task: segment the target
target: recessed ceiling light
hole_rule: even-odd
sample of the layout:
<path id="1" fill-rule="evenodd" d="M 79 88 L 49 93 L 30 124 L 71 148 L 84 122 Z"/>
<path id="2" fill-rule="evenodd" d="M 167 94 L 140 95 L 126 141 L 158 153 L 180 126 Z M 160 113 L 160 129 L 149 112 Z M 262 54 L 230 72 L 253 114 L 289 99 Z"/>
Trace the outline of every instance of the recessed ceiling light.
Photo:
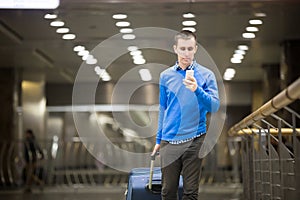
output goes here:
<path id="1" fill-rule="evenodd" d="M 236 63 L 241 63 L 242 62 L 241 59 L 236 58 L 232 57 L 230 61 L 232 61 L 230 62 L 235 64 Z"/>
<path id="2" fill-rule="evenodd" d="M 242 54 L 233 54 L 233 58 L 236 58 L 241 60 L 245 58 L 244 57 Z"/>
<path id="3" fill-rule="evenodd" d="M 131 51 L 130 54 L 131 56 L 140 55 L 142 54 L 142 51 L 138 50 L 134 50 L 136 51 Z"/>
<path id="4" fill-rule="evenodd" d="M 71 30 L 68 28 L 64 28 L 66 27 L 62 28 L 59 28 L 55 31 L 58 33 L 67 33 Z"/>
<path id="5" fill-rule="evenodd" d="M 149 69 L 140 69 L 139 72 L 140 76 L 143 81 L 148 81 L 152 80 L 152 76 Z"/>
<path id="6" fill-rule="evenodd" d="M 195 16 L 195 14 L 188 12 L 190 13 L 187 13 L 183 14 L 183 17 L 186 18 L 194 18 Z"/>
<path id="7" fill-rule="evenodd" d="M 227 68 L 226 71 L 227 73 L 232 74 L 234 75 L 236 72 L 237 71 L 233 68 Z"/>
<path id="8" fill-rule="evenodd" d="M 181 29 L 183 30 L 187 30 L 192 32 L 196 32 L 196 29 L 193 27 L 185 27 Z"/>
<path id="9" fill-rule="evenodd" d="M 133 29 L 129 28 L 122 28 L 121 30 L 120 28 L 120 33 L 132 33 L 133 31 Z"/>
<path id="10" fill-rule="evenodd" d="M 197 23 L 195 21 L 189 20 L 191 21 L 184 21 L 183 20 L 182 25 L 187 26 L 195 26 Z"/>
<path id="11" fill-rule="evenodd" d="M 85 50 L 85 47 L 80 45 L 76 46 L 73 48 L 73 51 L 77 52 Z"/>
<path id="12" fill-rule="evenodd" d="M 72 40 L 76 38 L 76 35 L 74 34 L 64 34 L 62 37 L 63 39 L 68 40 Z"/>
<path id="13" fill-rule="evenodd" d="M 250 33 L 246 32 L 248 33 L 244 33 L 243 32 L 242 37 L 247 39 L 251 39 L 255 38 L 255 34 L 254 33 Z"/>
<path id="14" fill-rule="evenodd" d="M 116 26 L 119 27 L 126 27 L 130 26 L 130 22 L 124 21 L 118 21 L 120 22 L 116 22 Z"/>
<path id="15" fill-rule="evenodd" d="M 78 54 L 78 56 L 82 56 L 89 55 L 89 51 L 87 50 L 82 50 L 84 51 L 80 51 L 76 54 Z"/>
<path id="16" fill-rule="evenodd" d="M 258 19 L 251 19 L 253 20 L 249 20 L 249 24 L 254 25 L 261 25 L 263 23 L 262 20 Z"/>
<path id="17" fill-rule="evenodd" d="M 246 31 L 251 32 L 256 32 L 260 30 L 256 27 L 250 26 L 252 27 L 246 27 Z"/>
<path id="18" fill-rule="evenodd" d="M 244 50 L 245 51 L 249 49 L 247 45 L 238 45 L 238 49 L 240 50 Z"/>
<path id="19" fill-rule="evenodd" d="M 127 17 L 127 15 L 125 14 L 115 14 L 111 17 L 115 19 L 126 19 Z"/>
<path id="20" fill-rule="evenodd" d="M 102 71 L 101 69 L 101 74 L 99 74 L 99 75 L 103 81 L 110 81 L 111 79 L 111 77 L 105 69 L 103 69 Z"/>
<path id="21" fill-rule="evenodd" d="M 136 46 L 130 46 L 126 49 L 129 51 L 135 51 L 139 48 Z"/>
<path id="22" fill-rule="evenodd" d="M 135 60 L 142 59 L 144 59 L 143 55 L 139 54 L 141 55 L 134 55 L 131 57 Z"/>
<path id="23" fill-rule="evenodd" d="M 256 13 L 255 12 L 254 16 L 259 17 L 266 17 L 267 16 L 266 13 L 260 12 Z"/>
<path id="24" fill-rule="evenodd" d="M 101 79 L 106 82 L 110 81 L 111 80 L 111 76 L 109 74 L 105 73 L 104 73 L 105 74 L 101 76 Z"/>
<path id="25" fill-rule="evenodd" d="M 99 75 L 103 72 L 101 71 L 105 69 L 103 69 L 102 70 L 100 66 L 96 66 L 94 69 L 94 71 L 97 72 L 95 73 Z"/>
<path id="26" fill-rule="evenodd" d="M 125 40 L 132 40 L 136 38 L 137 37 L 133 34 L 125 34 L 121 37 Z"/>
<path id="27" fill-rule="evenodd" d="M 135 59 L 134 58 L 133 63 L 137 65 L 141 65 L 146 63 L 146 60 L 142 58 L 140 59 Z"/>
<path id="28" fill-rule="evenodd" d="M 245 50 L 242 50 L 238 49 L 240 50 L 235 50 L 234 53 L 237 54 L 245 55 L 246 54 Z"/>
<path id="29" fill-rule="evenodd" d="M 96 64 L 97 63 L 97 59 L 92 56 L 94 55 L 88 55 L 86 61 L 87 64 L 92 65 Z"/>
<path id="30" fill-rule="evenodd" d="M 45 14 L 44 17 L 46 19 L 56 19 L 57 17 L 57 15 L 55 14 Z"/>
<path id="31" fill-rule="evenodd" d="M 64 26 L 65 23 L 63 21 L 55 20 L 57 21 L 52 21 L 50 24 L 50 26 L 56 27 L 60 27 Z"/>
<path id="32" fill-rule="evenodd" d="M 236 72 L 235 69 L 231 68 L 227 68 L 223 76 L 224 79 L 226 80 L 230 80 L 234 77 Z"/>
<path id="33" fill-rule="evenodd" d="M 82 58 L 83 61 L 86 61 L 89 56 L 89 54 L 85 54 L 87 55 L 83 55 Z"/>

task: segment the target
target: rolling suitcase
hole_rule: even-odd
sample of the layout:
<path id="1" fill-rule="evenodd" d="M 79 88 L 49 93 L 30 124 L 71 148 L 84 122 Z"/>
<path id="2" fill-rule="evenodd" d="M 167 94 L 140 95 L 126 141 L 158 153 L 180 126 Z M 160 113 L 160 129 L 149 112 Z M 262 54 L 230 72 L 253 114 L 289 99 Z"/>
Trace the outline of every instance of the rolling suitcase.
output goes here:
<path id="1" fill-rule="evenodd" d="M 129 177 L 126 195 L 126 200 L 161 200 L 161 171 L 160 167 L 154 167 L 154 164 L 155 156 L 151 156 L 151 164 L 150 168 L 136 168 L 132 169 L 129 175 Z M 179 187 L 178 191 L 179 195 L 179 199 L 181 199 L 183 191 L 183 184 L 182 177 L 180 177 Z"/>

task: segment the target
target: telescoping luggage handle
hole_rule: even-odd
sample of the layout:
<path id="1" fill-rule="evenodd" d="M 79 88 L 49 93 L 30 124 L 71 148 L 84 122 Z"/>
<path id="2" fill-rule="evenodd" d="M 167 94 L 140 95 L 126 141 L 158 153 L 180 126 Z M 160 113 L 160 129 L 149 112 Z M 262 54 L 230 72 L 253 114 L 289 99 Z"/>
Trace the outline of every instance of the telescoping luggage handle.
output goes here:
<path id="1" fill-rule="evenodd" d="M 157 155 L 159 155 L 159 152 L 155 152 L 155 153 L 151 155 L 150 171 L 150 173 L 148 187 L 149 190 L 152 190 L 152 182 L 153 178 L 154 166 L 154 162 Z"/>

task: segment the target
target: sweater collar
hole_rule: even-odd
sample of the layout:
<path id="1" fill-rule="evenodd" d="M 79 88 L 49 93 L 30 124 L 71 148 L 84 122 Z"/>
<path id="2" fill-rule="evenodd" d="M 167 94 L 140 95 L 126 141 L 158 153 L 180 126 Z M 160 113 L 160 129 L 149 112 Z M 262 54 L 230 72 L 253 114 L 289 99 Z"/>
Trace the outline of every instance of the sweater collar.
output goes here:
<path id="1" fill-rule="evenodd" d="M 174 68 L 176 71 L 183 70 L 179 65 L 178 61 L 177 60 L 174 66 Z M 195 62 L 194 60 L 191 65 L 190 65 L 184 70 L 194 70 L 194 66 Z"/>

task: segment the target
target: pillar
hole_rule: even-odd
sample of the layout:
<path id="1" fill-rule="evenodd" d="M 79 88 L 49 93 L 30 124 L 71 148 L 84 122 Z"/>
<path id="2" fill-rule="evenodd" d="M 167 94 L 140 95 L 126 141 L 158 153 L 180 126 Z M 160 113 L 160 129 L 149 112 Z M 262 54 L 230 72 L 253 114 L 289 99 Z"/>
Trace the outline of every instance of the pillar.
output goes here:
<path id="1" fill-rule="evenodd" d="M 16 109 L 18 105 L 18 87 L 17 74 L 15 70 L 13 69 L 1 69 L 0 72 L 0 104 L 1 108 L 0 117 L 0 129 L 1 141 L 10 141 L 14 139 L 17 139 L 16 131 L 17 131 L 16 113 Z"/>
<path id="2" fill-rule="evenodd" d="M 280 81 L 280 64 L 263 64 L 262 68 L 263 68 L 264 73 L 263 78 L 263 95 L 264 103 L 268 101 L 278 94 L 281 91 L 280 86 L 281 82 Z"/>
<path id="3" fill-rule="evenodd" d="M 32 129 L 37 139 L 45 139 L 46 137 L 46 107 L 45 88 L 45 84 L 44 80 L 33 81 L 23 80 L 22 83 L 22 106 L 23 128 L 24 132 L 27 129 Z"/>

